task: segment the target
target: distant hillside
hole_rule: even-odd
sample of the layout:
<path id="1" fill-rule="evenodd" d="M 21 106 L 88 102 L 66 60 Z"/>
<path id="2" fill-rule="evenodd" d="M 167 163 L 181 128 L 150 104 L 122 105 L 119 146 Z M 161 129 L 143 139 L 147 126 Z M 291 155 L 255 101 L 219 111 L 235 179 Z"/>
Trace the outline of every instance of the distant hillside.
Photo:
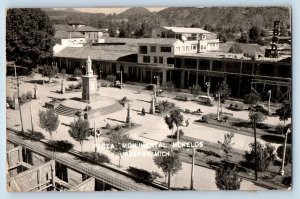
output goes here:
<path id="1" fill-rule="evenodd" d="M 290 26 L 290 15 L 288 7 L 217 7 L 197 8 L 193 8 L 190 7 L 186 8 L 167 8 L 157 13 L 162 18 L 164 18 L 167 24 L 175 26 L 192 26 L 193 24 L 200 27 L 203 27 L 208 24 L 216 29 L 219 27 L 225 28 L 228 27 L 240 27 L 247 30 L 253 26 L 257 26 L 261 28 L 265 28 L 272 29 L 274 20 L 279 20 L 284 22 L 288 26 Z"/>
<path id="2" fill-rule="evenodd" d="M 151 30 L 152 29 L 159 26 L 172 26 L 195 27 L 203 28 L 211 32 L 228 34 L 237 34 L 244 31 L 248 31 L 251 27 L 256 26 L 262 29 L 273 29 L 273 24 L 275 20 L 280 20 L 285 24 L 286 28 L 290 28 L 290 9 L 287 7 L 207 7 L 203 8 L 189 7 L 173 7 L 167 8 L 158 12 L 150 12 L 149 9 L 136 7 L 137 8 L 131 8 L 119 14 L 110 14 L 106 15 L 102 13 L 95 14 L 80 12 L 73 9 L 62 10 L 44 9 L 54 24 L 67 24 L 68 21 L 77 19 L 84 22 L 88 25 L 98 28 L 110 28 L 112 33 L 117 28 L 122 28 L 126 33 L 126 37 L 130 37 L 134 36 L 139 37 L 149 37 Z"/>
<path id="3" fill-rule="evenodd" d="M 136 15 L 144 15 L 152 13 L 147 9 L 142 7 L 133 7 L 131 8 L 130 8 L 127 10 L 119 14 L 119 16 L 126 17 L 128 17 Z"/>

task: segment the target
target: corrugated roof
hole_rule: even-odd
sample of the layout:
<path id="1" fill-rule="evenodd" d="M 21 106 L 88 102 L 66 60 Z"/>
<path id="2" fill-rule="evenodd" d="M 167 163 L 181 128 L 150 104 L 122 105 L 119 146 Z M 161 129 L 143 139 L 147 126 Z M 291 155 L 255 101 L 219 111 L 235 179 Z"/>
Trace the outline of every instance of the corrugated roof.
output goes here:
<path id="1" fill-rule="evenodd" d="M 211 32 L 204 30 L 200 28 L 194 28 L 178 27 L 161 27 L 163 28 L 171 31 L 175 33 L 184 33 L 199 34 L 212 34 Z"/>
<path id="2" fill-rule="evenodd" d="M 55 34 L 54 38 L 55 37 L 57 39 L 67 39 L 71 37 L 72 38 L 85 38 L 85 37 L 82 33 L 78 32 L 74 32 L 60 31 L 56 31 Z"/>
<path id="3" fill-rule="evenodd" d="M 140 44 L 161 44 L 172 45 L 176 42 L 181 40 L 173 38 L 172 38 L 146 38 L 138 42 Z"/>
<path id="4" fill-rule="evenodd" d="M 98 32 L 102 31 L 98 29 L 90 26 L 84 26 L 77 28 L 73 31 L 80 32 Z"/>
<path id="5" fill-rule="evenodd" d="M 121 58 L 122 57 L 134 54 L 137 54 L 137 49 L 138 48 L 125 45 L 117 45 L 99 46 L 95 46 L 87 45 L 89 46 L 81 47 L 67 47 L 55 54 L 54 53 L 54 57 L 74 58 L 79 59 L 86 59 L 90 55 L 91 59 L 102 60 L 115 61 Z"/>

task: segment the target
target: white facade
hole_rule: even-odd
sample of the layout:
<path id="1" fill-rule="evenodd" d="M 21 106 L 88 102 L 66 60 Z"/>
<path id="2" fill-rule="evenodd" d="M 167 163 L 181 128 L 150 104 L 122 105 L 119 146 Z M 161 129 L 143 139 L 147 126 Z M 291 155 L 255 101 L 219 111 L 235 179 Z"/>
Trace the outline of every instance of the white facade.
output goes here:
<path id="1" fill-rule="evenodd" d="M 53 50 L 54 54 L 60 51 L 66 47 L 83 47 L 83 44 L 87 42 L 86 41 L 85 38 L 72 38 L 68 39 L 63 39 L 59 40 L 61 41 L 59 45 L 57 42 L 53 48 Z"/>

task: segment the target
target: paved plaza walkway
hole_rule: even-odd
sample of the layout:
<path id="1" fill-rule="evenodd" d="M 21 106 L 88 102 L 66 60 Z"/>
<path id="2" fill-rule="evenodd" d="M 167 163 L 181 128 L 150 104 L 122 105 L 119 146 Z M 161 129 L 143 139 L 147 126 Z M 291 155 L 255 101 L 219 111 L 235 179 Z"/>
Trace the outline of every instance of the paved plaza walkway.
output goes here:
<path id="1" fill-rule="evenodd" d="M 100 89 L 100 95 L 119 100 L 126 96 L 132 101 L 132 122 L 142 125 L 129 131 L 130 138 L 141 140 L 146 143 L 151 142 L 158 142 L 163 140 L 171 133 L 164 121 L 163 117 L 154 115 L 146 114 L 146 117 L 139 114 L 143 107 L 148 113 L 150 108 L 151 91 L 144 91 L 138 95 L 137 90 L 124 88 L 126 89 L 110 88 L 105 87 Z M 38 126 L 38 111 L 43 109 L 45 102 L 51 101 L 51 97 L 68 99 L 74 97 L 81 97 L 81 93 L 69 93 L 63 95 L 55 92 L 60 89 L 60 84 L 54 84 L 52 85 L 38 85 L 39 98 L 23 105 L 22 108 L 22 116 L 25 130 L 31 130 L 30 113 L 30 106 L 31 104 L 35 131 L 39 131 L 43 133 L 46 139 L 50 139 L 50 135 Z M 182 127 L 185 135 L 207 141 L 216 143 L 224 140 L 224 134 L 229 132 L 191 123 L 188 127 Z M 198 190 L 217 190 L 215 183 L 215 170 L 205 168 L 196 165 L 195 170 L 194 188 Z M 121 163 L 123 170 L 131 166 L 157 172 L 164 176 L 162 172 L 154 163 L 152 157 L 122 157 Z M 122 123 L 126 118 L 127 112 L 126 107 L 120 111 L 95 118 L 90 120 L 91 128 L 95 123 L 97 128 L 103 127 L 108 123 L 113 126 Z M 75 117 L 60 116 L 60 126 L 53 135 L 53 140 L 67 140 L 74 144 L 74 150 L 80 150 L 80 144 L 70 137 L 68 131 L 70 122 L 74 121 Z M 189 187 L 190 177 L 191 165 L 187 163 L 183 163 L 183 169 L 173 176 L 171 182 L 171 186 L 178 187 Z M 179 107 L 183 109 L 189 109 L 193 111 L 199 108 L 205 113 L 215 113 L 217 108 L 213 107 L 202 106 L 192 102 L 179 102 L 166 97 L 161 99 L 167 100 L 173 102 Z M 249 142 L 253 142 L 253 137 L 236 133 L 233 140 L 234 143 L 233 148 L 241 150 L 249 150 Z M 18 110 L 7 109 L 7 127 L 11 127 L 20 130 L 20 118 Z M 26 91 L 33 91 L 34 84 L 31 82 L 35 79 L 24 77 L 23 82 L 20 87 L 20 91 L 26 93 Z M 262 190 L 265 189 L 255 185 L 247 180 L 243 180 L 241 190 Z M 11 96 L 15 87 L 10 77 L 7 77 L 7 96 Z M 114 155 L 106 149 L 100 152 L 109 156 L 113 165 L 117 165 L 118 161 L 118 157 Z M 83 147 L 84 151 L 94 151 L 93 145 L 95 140 L 84 141 Z M 243 119 L 248 119 L 248 111 L 241 111 L 239 112 L 233 112 L 234 116 Z M 272 117 L 265 121 L 269 124 L 276 124 L 280 123 L 278 117 Z M 201 117 L 189 115 L 184 114 L 184 118 L 193 121 Z M 147 149 L 132 149 L 132 151 L 147 151 Z M 97 140 L 100 144 L 105 138 L 101 137 Z M 164 178 L 158 179 L 163 182 Z M 264 143 L 260 138 L 258 141 Z M 71 82 L 66 83 L 71 85 Z M 226 112 L 231 112 L 227 109 Z"/>

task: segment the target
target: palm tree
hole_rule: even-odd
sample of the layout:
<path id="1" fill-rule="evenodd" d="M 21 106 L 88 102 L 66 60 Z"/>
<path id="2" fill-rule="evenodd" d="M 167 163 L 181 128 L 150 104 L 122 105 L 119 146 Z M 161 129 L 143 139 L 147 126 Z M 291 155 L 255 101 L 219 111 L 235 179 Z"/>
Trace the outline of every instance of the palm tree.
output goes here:
<path id="1" fill-rule="evenodd" d="M 256 128 L 256 124 L 265 120 L 267 118 L 260 112 L 255 112 L 251 111 L 250 113 L 249 111 L 249 119 L 252 124 L 252 125 L 254 132 L 254 144 L 255 148 L 254 146 L 255 152 L 255 180 L 257 180 L 257 143 Z"/>

